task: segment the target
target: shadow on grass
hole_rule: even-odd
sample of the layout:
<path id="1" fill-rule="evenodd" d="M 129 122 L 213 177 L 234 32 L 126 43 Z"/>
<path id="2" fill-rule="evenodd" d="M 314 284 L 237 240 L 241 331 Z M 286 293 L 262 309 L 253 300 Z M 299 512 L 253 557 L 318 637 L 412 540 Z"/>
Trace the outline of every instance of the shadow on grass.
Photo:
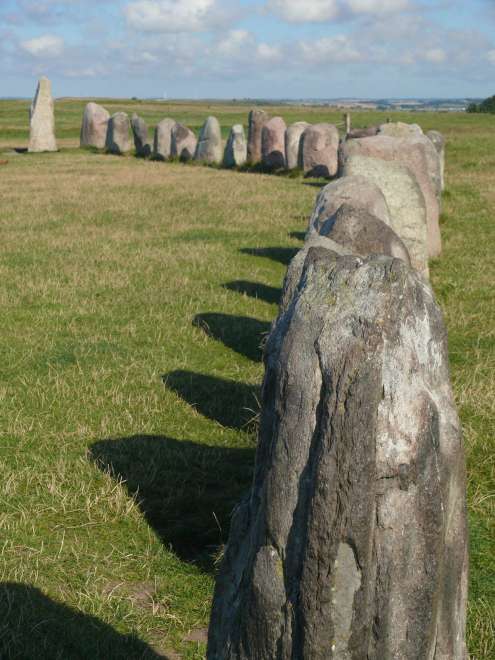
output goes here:
<path id="1" fill-rule="evenodd" d="M 281 296 L 281 289 L 260 283 L 241 280 L 236 280 L 221 285 L 228 290 L 247 295 L 252 298 L 259 299 L 271 304 L 278 304 Z"/>
<path id="2" fill-rule="evenodd" d="M 262 357 L 262 344 L 271 327 L 271 323 L 248 317 L 231 315 L 220 313 L 204 313 L 194 317 L 193 326 L 200 328 L 209 336 L 221 342 L 238 353 L 253 361 L 259 361 Z"/>
<path id="3" fill-rule="evenodd" d="M 265 248 L 240 248 L 240 253 L 258 257 L 265 257 L 281 263 L 284 265 L 288 265 L 297 252 L 299 248 L 281 247 L 269 247 Z"/>
<path id="4" fill-rule="evenodd" d="M 51 660 L 56 659 L 85 660 L 89 658 L 115 660 L 125 658 L 140 660 L 163 660 L 166 656 L 157 653 L 149 646 L 132 635 L 122 635 L 100 620 L 53 601 L 36 588 L 25 584 L 0 582 L 0 659 L 5 660 Z"/>
<path id="5" fill-rule="evenodd" d="M 304 242 L 306 236 L 306 232 L 291 231 L 289 234 L 290 237 Z"/>
<path id="6" fill-rule="evenodd" d="M 259 387 L 184 370 L 177 370 L 161 376 L 165 386 L 178 394 L 182 399 L 195 408 L 204 416 L 216 421 L 225 427 L 248 430 L 253 427 L 255 418 L 258 413 Z"/>
<path id="7" fill-rule="evenodd" d="M 110 473 L 116 479 L 123 480 L 130 495 L 136 498 L 140 508 L 147 521 L 164 544 L 170 547 L 181 559 L 198 564 L 203 570 L 212 571 L 215 554 L 219 545 L 227 541 L 231 512 L 250 485 L 254 460 L 254 448 L 235 448 L 217 447 L 155 435 L 137 435 L 132 437 L 101 440 L 90 446 L 90 458 L 99 468 Z"/>

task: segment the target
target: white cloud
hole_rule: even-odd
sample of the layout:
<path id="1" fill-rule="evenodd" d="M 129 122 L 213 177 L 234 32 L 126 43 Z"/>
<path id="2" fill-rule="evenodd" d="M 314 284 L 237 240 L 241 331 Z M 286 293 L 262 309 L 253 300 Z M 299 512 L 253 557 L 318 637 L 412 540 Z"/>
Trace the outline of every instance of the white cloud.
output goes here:
<path id="1" fill-rule="evenodd" d="M 433 49 L 426 50 L 423 55 L 423 59 L 434 64 L 443 64 L 447 59 L 447 55 L 445 51 L 441 48 L 431 48 Z"/>
<path id="2" fill-rule="evenodd" d="M 57 57 L 61 55 L 64 49 L 64 41 L 60 36 L 46 34 L 39 37 L 24 41 L 20 43 L 21 48 L 26 52 L 35 57 L 49 57 L 47 58 Z"/>
<path id="3" fill-rule="evenodd" d="M 495 65 L 495 49 L 487 52 L 486 56 L 488 60 L 491 64 Z"/>
<path id="4" fill-rule="evenodd" d="M 217 0 L 138 0 L 128 3 L 124 10 L 128 25 L 136 30 L 148 32 L 163 32 L 167 33 L 196 32 L 207 30 L 221 18 L 221 12 Z"/>
<path id="5" fill-rule="evenodd" d="M 346 4 L 347 4 L 352 12 L 356 14 L 364 13 L 373 14 L 380 14 L 401 11 L 409 8 L 410 4 L 409 0 L 347 0 Z"/>
<path id="6" fill-rule="evenodd" d="M 260 43 L 257 47 L 256 52 L 257 56 L 260 60 L 273 62 L 281 60 L 283 55 L 282 49 L 280 46 L 276 46 L 264 43 Z"/>
<path id="7" fill-rule="evenodd" d="M 268 0 L 268 9 L 286 21 L 295 23 L 306 22 L 322 22 L 331 20 L 337 18 L 341 9 L 339 0 Z"/>
<path id="8" fill-rule="evenodd" d="M 226 36 L 217 43 L 216 48 L 217 53 L 224 57 L 236 57 L 246 52 L 246 49 L 251 49 L 254 42 L 253 36 L 249 31 L 238 29 L 240 30 L 232 30 L 228 32 Z"/>
<path id="9" fill-rule="evenodd" d="M 299 42 L 299 49 L 302 57 L 306 62 L 319 65 L 326 64 L 330 61 L 335 63 L 354 62 L 361 60 L 362 56 L 360 52 L 346 35 L 338 35 L 334 37 L 325 37 L 315 41 L 303 41 Z"/>

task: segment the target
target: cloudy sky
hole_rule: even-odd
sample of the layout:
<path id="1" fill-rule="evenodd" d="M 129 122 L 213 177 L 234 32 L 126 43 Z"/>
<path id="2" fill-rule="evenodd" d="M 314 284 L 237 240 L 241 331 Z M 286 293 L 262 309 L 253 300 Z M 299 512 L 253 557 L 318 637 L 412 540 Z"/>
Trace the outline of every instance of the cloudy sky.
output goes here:
<path id="1" fill-rule="evenodd" d="M 488 96 L 495 93 L 495 0 L 0 0 L 0 96 L 31 96 L 38 76 L 43 73 L 53 79 L 54 95 L 192 98 L 217 97 L 323 98 L 344 97 L 441 97 Z"/>

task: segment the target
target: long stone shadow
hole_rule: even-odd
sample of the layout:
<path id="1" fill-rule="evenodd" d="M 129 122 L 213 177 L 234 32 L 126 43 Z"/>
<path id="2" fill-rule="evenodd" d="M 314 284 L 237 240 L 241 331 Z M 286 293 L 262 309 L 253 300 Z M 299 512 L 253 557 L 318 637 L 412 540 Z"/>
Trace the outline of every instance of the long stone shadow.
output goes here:
<path id="1" fill-rule="evenodd" d="M 38 589 L 26 584 L 7 582 L 2 582 L 0 586 L 0 657 L 4 660 L 15 659 L 24 660 L 52 660 L 56 658 L 75 660 L 85 660 L 89 658 L 115 660 L 125 658 L 136 660 L 163 660 L 167 656 L 157 652 L 133 635 L 123 635 L 98 619 L 53 601 Z"/>
<path id="2" fill-rule="evenodd" d="M 177 393 L 182 399 L 195 408 L 204 416 L 216 421 L 225 427 L 248 430 L 254 423 L 254 419 L 258 413 L 260 388 L 256 386 L 184 370 L 177 370 L 161 376 L 165 386 Z"/>
<path id="3" fill-rule="evenodd" d="M 205 313 L 194 316 L 193 325 L 201 329 L 209 336 L 221 342 L 238 353 L 253 361 L 259 361 L 262 357 L 262 344 L 271 327 L 271 323 L 248 317 L 231 315 L 220 313 Z"/>
<path id="4" fill-rule="evenodd" d="M 290 237 L 301 241 L 304 242 L 306 236 L 306 232 L 293 231 L 289 233 L 289 235 Z"/>
<path id="5" fill-rule="evenodd" d="M 172 549 L 182 560 L 194 562 L 207 571 L 213 571 L 214 555 L 220 545 L 227 541 L 231 512 L 250 485 L 254 461 L 254 448 L 234 448 L 218 447 L 156 435 L 136 435 L 127 438 L 107 439 L 96 442 L 90 447 L 90 459 L 102 470 L 110 473 L 115 479 L 124 480 L 129 495 L 135 497 L 141 510 L 147 521 L 164 544 Z"/>
<path id="6" fill-rule="evenodd" d="M 260 283 L 243 280 L 236 280 L 221 285 L 228 290 L 248 295 L 253 298 L 263 300 L 268 303 L 273 304 L 278 304 L 281 296 L 281 289 Z"/>
<path id="7" fill-rule="evenodd" d="M 298 251 L 298 248 L 282 247 L 268 247 L 264 248 L 240 248 L 240 253 L 260 257 L 265 257 L 281 263 L 287 266 Z"/>

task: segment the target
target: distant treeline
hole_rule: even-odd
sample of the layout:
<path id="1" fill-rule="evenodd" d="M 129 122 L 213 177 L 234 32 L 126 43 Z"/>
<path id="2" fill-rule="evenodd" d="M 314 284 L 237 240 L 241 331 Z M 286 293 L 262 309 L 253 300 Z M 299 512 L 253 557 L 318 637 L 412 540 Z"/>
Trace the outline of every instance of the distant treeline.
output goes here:
<path id="1" fill-rule="evenodd" d="M 472 102 L 467 108 L 467 112 L 472 113 L 495 113 L 495 95 L 491 96 L 478 104 Z"/>

